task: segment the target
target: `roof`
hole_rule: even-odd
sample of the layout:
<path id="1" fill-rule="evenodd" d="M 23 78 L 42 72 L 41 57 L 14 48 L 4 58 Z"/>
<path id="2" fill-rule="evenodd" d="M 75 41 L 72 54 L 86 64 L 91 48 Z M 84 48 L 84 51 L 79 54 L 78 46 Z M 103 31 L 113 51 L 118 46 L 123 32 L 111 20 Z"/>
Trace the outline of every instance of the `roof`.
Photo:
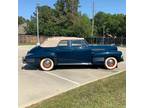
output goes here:
<path id="1" fill-rule="evenodd" d="M 61 40 L 81 40 L 85 38 L 72 37 L 51 37 L 47 39 L 40 45 L 43 47 L 56 47 Z"/>
<path id="2" fill-rule="evenodd" d="M 27 23 L 24 23 L 18 26 L 18 34 L 26 34 L 26 32 L 25 28 L 27 27 Z"/>

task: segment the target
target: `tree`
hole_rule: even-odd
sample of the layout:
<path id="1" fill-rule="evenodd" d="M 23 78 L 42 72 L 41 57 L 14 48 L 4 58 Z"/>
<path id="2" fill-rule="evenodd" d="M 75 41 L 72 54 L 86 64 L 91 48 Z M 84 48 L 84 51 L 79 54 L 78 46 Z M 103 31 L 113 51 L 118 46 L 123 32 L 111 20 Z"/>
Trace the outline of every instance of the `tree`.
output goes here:
<path id="1" fill-rule="evenodd" d="M 50 8 L 51 7 L 45 6 L 40 6 L 42 7 L 38 7 L 39 11 L 39 33 L 42 35 L 56 35 L 57 33 L 57 26 L 56 28 L 57 21 L 57 17 L 58 15 L 55 10 Z M 28 34 L 36 34 L 36 12 L 34 12 L 32 18 L 31 16 L 31 20 L 28 24 L 28 26 L 27 30 Z"/>
<path id="2" fill-rule="evenodd" d="M 90 31 L 91 27 L 89 18 L 85 15 L 81 15 L 78 11 L 79 4 L 79 0 L 58 0 L 56 4 L 55 5 L 57 11 L 66 18 L 65 23 L 66 24 L 62 23 L 63 24 L 65 24 L 61 26 L 61 27 L 65 33 L 66 35 L 71 36 L 85 36 L 90 35 Z"/>
<path id="3" fill-rule="evenodd" d="M 87 16 L 82 14 L 79 12 L 78 11 L 79 4 L 79 0 L 57 0 L 56 5 L 55 3 L 55 8 L 51 8 L 48 6 L 47 5 L 38 7 L 39 11 L 39 31 L 40 35 L 53 36 L 78 36 L 85 37 L 90 36 L 91 32 L 91 21 Z M 111 14 L 102 12 L 98 12 L 95 16 L 94 19 L 95 23 L 94 28 L 94 35 L 103 36 L 103 32 L 106 35 L 110 35 L 119 37 L 121 36 L 125 36 L 126 34 L 126 15 L 120 14 Z M 27 22 L 28 27 L 27 28 L 27 33 L 35 35 L 36 33 L 36 11 L 35 11 L 32 16 L 29 22 Z"/>
<path id="4" fill-rule="evenodd" d="M 82 15 L 79 13 L 78 12 L 74 14 L 69 11 L 68 10 L 66 14 L 62 14 L 64 13 L 59 11 L 61 10 L 56 10 L 59 9 L 63 9 L 57 6 L 57 9 L 53 9 L 47 6 L 40 6 L 38 7 L 39 11 L 39 31 L 40 35 L 53 36 L 57 36 L 55 35 L 62 36 L 86 36 L 90 34 L 90 32 L 89 32 L 91 27 L 89 18 L 85 15 Z M 28 24 L 27 33 L 30 34 L 36 34 L 36 12 L 34 12 L 32 17 L 31 18 L 30 22 Z M 59 0 L 57 1 L 61 1 L 63 0 Z"/>
<path id="5" fill-rule="evenodd" d="M 26 22 L 26 19 L 24 17 L 20 16 L 18 16 L 18 25 L 20 25 Z"/>
<path id="6" fill-rule="evenodd" d="M 78 36 L 85 37 L 89 36 L 91 32 L 91 26 L 89 18 L 85 15 L 81 15 L 83 16 L 79 16 L 75 17 L 75 21 L 74 19 L 73 24 L 71 27 L 70 25 L 68 29 L 72 30 L 71 31 L 71 34 L 74 36 Z"/>
<path id="7" fill-rule="evenodd" d="M 118 36 L 118 37 L 122 36 L 126 36 L 126 16 L 122 14 L 111 14 L 102 12 L 98 12 L 95 16 L 94 21 L 95 19 L 95 35 L 99 35 L 102 36 L 103 34 L 103 29 L 105 33 L 105 35 L 111 34 L 109 35 L 112 35 L 114 38 L 114 36 Z"/>
<path id="8" fill-rule="evenodd" d="M 78 10 L 79 2 L 79 0 L 57 0 L 57 2 L 55 4 L 56 10 L 63 14 L 64 15 L 68 14 L 69 13 L 73 14 L 77 14 Z"/>

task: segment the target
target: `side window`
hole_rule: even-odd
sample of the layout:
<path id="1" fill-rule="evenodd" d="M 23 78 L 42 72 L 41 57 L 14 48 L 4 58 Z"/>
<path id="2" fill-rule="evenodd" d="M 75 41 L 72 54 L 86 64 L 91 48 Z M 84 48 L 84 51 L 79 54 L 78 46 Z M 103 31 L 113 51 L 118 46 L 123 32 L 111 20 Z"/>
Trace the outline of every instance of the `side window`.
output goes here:
<path id="1" fill-rule="evenodd" d="M 63 40 L 59 42 L 58 46 L 61 47 L 67 47 L 68 45 L 68 41 L 67 40 Z"/>
<path id="2" fill-rule="evenodd" d="M 71 42 L 71 46 L 74 47 L 81 47 L 82 45 L 81 44 L 81 40 L 72 40 Z"/>

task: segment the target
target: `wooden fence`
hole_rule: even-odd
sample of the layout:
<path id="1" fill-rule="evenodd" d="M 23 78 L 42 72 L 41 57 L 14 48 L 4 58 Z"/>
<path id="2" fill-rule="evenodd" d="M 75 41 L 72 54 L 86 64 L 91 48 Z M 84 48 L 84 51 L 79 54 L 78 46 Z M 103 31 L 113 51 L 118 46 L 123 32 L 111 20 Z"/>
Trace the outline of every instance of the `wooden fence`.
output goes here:
<path id="1" fill-rule="evenodd" d="M 19 45 L 28 44 L 36 44 L 37 42 L 37 37 L 33 35 L 19 35 L 18 38 L 18 43 Z M 40 36 L 40 43 L 44 42 L 46 38 L 47 40 L 47 37 L 45 36 Z"/>

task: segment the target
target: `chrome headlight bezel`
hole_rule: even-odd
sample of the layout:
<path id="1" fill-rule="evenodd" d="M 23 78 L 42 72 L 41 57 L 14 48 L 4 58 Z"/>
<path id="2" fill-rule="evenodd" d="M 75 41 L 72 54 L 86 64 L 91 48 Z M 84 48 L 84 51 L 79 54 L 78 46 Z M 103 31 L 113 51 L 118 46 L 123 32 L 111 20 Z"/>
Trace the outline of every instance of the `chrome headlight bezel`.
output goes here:
<path id="1" fill-rule="evenodd" d="M 25 56 L 30 56 L 34 54 L 30 53 L 27 53 L 28 54 Z"/>

